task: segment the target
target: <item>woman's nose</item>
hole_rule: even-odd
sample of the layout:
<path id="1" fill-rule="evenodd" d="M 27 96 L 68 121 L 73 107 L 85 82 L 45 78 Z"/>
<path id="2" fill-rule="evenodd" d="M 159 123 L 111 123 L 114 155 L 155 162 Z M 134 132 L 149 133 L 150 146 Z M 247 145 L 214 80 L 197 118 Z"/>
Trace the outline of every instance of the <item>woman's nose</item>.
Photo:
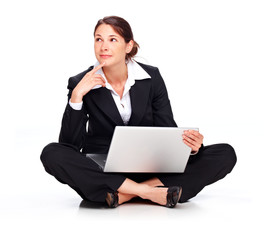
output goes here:
<path id="1" fill-rule="evenodd" d="M 103 51 L 107 51 L 109 47 L 108 48 L 108 43 L 104 42 L 103 42 L 101 46 L 101 50 Z"/>

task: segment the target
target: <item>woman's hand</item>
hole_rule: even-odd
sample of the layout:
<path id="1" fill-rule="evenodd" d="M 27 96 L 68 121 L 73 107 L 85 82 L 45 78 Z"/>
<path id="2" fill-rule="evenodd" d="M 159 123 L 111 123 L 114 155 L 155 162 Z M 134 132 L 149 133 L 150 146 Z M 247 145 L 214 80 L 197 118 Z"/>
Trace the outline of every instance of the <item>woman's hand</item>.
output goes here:
<path id="1" fill-rule="evenodd" d="M 183 136 L 182 134 L 183 140 L 183 142 L 190 147 L 191 147 L 192 151 L 193 152 L 197 152 L 201 146 L 203 142 L 203 135 L 198 132 L 199 131 L 193 130 L 185 130 Z"/>
<path id="2" fill-rule="evenodd" d="M 77 103 L 82 102 L 83 97 L 95 86 L 97 85 L 101 85 L 104 87 L 106 86 L 104 78 L 99 74 L 95 74 L 98 70 L 104 66 L 105 62 L 102 63 L 93 69 L 89 72 L 85 74 L 85 75 L 77 85 L 74 89 L 72 93 L 71 100 L 72 103 Z"/>

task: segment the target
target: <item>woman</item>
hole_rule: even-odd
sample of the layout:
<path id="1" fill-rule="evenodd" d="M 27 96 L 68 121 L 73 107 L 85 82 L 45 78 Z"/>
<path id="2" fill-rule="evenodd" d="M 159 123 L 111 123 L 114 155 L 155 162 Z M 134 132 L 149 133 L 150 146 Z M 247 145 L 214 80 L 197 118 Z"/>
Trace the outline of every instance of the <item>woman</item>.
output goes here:
<path id="1" fill-rule="evenodd" d="M 184 173 L 148 174 L 141 173 L 135 174 L 123 173 L 119 174 L 107 173 L 102 172 L 95 163 L 85 157 L 85 153 L 107 153 L 114 130 L 117 125 L 176 127 L 164 82 L 157 68 L 136 62 L 132 58 L 136 55 L 139 46 L 134 40 L 131 28 L 127 21 L 119 17 L 111 16 L 98 21 L 94 31 L 94 47 L 97 63 L 85 71 L 69 79 L 68 90 L 68 102 L 63 117 L 59 143 L 51 143 L 44 148 L 41 157 L 45 170 L 61 182 L 69 185 L 85 200 L 99 202 L 107 202 L 109 207 L 115 207 L 136 197 L 148 199 L 157 204 L 173 208 L 178 202 L 182 203 L 193 197 L 206 186 L 222 178 L 233 169 L 236 162 L 236 156 L 233 148 L 227 144 L 219 144 L 208 146 L 203 146 L 203 137 L 198 131 L 190 130 L 183 133 L 182 140 L 193 150 Z M 88 129 L 85 128 L 88 120 Z"/>

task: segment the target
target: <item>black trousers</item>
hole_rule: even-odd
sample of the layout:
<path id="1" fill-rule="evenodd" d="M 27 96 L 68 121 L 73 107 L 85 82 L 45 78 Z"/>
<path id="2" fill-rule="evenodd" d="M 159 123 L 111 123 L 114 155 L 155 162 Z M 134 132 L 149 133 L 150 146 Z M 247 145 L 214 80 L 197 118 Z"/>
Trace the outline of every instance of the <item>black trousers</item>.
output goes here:
<path id="1" fill-rule="evenodd" d="M 221 179 L 231 172 L 236 162 L 236 155 L 234 150 L 229 144 L 218 144 L 206 146 L 199 150 L 198 154 L 191 156 L 184 173 L 105 173 L 91 160 L 71 145 L 59 143 L 51 143 L 42 150 L 41 159 L 46 171 L 62 183 L 67 184 L 72 188 L 85 200 L 96 202 L 105 202 L 107 192 L 114 192 L 119 188 L 127 177 L 137 182 L 141 182 L 154 177 L 158 177 L 165 186 L 181 186 L 183 190 L 181 198 L 179 202 L 184 202 L 198 194 L 204 187 Z"/>

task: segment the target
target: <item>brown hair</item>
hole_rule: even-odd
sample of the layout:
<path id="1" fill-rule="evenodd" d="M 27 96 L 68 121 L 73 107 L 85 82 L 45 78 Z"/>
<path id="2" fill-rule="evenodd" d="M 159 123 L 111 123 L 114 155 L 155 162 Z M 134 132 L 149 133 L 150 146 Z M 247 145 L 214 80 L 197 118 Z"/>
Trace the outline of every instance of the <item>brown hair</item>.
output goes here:
<path id="1" fill-rule="evenodd" d="M 134 40 L 132 30 L 128 22 L 124 19 L 120 17 L 116 16 L 110 16 L 106 17 L 103 17 L 105 18 L 99 20 L 96 25 L 94 31 L 94 36 L 98 27 L 102 24 L 106 24 L 112 26 L 115 31 L 124 38 L 125 42 L 128 43 L 132 40 L 133 40 L 134 44 L 132 49 L 131 52 L 126 54 L 126 60 L 129 60 L 137 54 L 139 46 L 137 42 Z"/>

